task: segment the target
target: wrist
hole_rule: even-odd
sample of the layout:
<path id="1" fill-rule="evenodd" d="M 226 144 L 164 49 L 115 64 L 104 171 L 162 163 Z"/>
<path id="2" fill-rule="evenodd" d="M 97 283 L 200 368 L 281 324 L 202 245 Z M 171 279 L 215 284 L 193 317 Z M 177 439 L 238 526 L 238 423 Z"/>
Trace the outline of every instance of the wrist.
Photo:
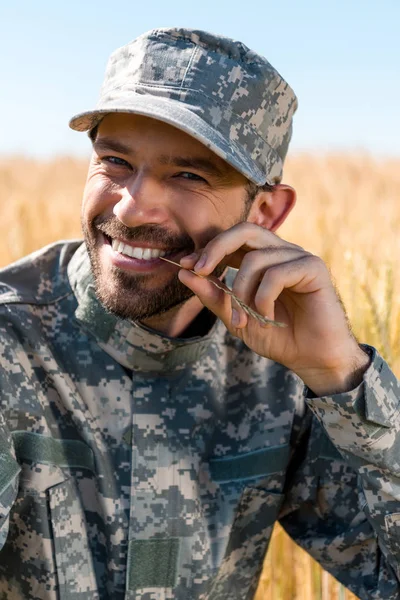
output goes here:
<path id="1" fill-rule="evenodd" d="M 351 357 L 340 365 L 334 368 L 322 369 L 308 369 L 297 373 L 309 389 L 318 397 L 348 392 L 356 388 L 362 383 L 364 375 L 371 362 L 371 358 L 369 354 L 357 345 L 357 349 Z"/>

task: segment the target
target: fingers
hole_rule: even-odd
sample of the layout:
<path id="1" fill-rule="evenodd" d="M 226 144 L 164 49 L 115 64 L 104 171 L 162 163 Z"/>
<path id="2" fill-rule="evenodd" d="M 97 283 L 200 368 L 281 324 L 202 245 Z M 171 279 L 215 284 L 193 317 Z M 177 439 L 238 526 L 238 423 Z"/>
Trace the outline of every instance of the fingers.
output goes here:
<path id="1" fill-rule="evenodd" d="M 233 254 L 243 248 L 245 248 L 247 252 L 253 249 L 273 249 L 278 248 L 295 249 L 298 251 L 305 251 L 300 247 L 283 240 L 270 231 L 255 224 L 254 223 L 240 223 L 225 231 L 217 235 L 214 239 L 210 241 L 200 253 L 199 259 L 193 269 L 203 275 L 210 274 L 223 259 Z M 181 264 L 187 267 L 188 263 L 182 258 Z M 231 266 L 237 267 L 233 262 Z M 242 262 L 243 256 L 239 262 Z"/>
<path id="2" fill-rule="evenodd" d="M 272 247 L 274 248 L 265 248 L 247 253 L 243 259 L 233 285 L 232 291 L 242 300 L 247 304 L 251 302 L 255 294 L 266 269 L 295 260 L 307 255 L 304 251 L 296 248 Z"/>
<path id="3" fill-rule="evenodd" d="M 329 284 L 329 273 L 321 259 L 312 255 L 304 255 L 294 260 L 282 263 L 267 268 L 252 298 L 252 302 L 256 311 L 272 320 L 275 320 L 275 303 L 284 291 L 286 290 L 295 294 L 311 294 L 320 290 L 322 285 Z M 239 292 L 238 297 L 242 298 Z"/>
<path id="4" fill-rule="evenodd" d="M 245 283 L 239 281 L 235 291 L 236 279 L 233 290 L 235 295 L 242 301 L 263 316 L 275 321 L 275 303 L 284 291 L 293 292 L 292 300 L 288 303 L 288 297 L 285 301 L 286 313 L 290 303 L 296 305 L 296 295 L 303 294 L 311 294 L 320 290 L 322 286 L 329 285 L 330 281 L 328 270 L 321 259 L 311 254 L 290 252 L 297 258 L 290 260 L 287 254 L 281 255 L 288 260 L 265 268 L 261 262 L 258 267 L 253 270 L 249 270 L 247 283 L 252 280 L 251 289 L 239 287 Z M 207 279 L 198 276 L 182 268 L 178 275 L 179 279 L 193 291 L 204 305 L 214 312 L 225 324 L 228 329 L 233 328 L 237 330 L 245 328 L 251 319 L 231 296 L 226 294 Z M 224 285 L 219 279 L 213 278 L 219 287 Z M 266 255 L 271 263 L 270 253 L 264 253 L 264 261 Z M 258 251 L 257 259 L 261 261 L 262 253 Z M 251 264 L 250 260 L 246 261 Z"/>
<path id="5" fill-rule="evenodd" d="M 312 282 L 330 281 L 328 272 L 322 260 L 314 256 L 295 244 L 288 243 L 269 231 L 250 223 L 241 223 L 217 236 L 195 255 L 182 258 L 180 263 L 187 269 L 193 269 L 200 275 L 210 277 L 210 273 L 220 264 L 222 260 L 240 248 L 247 247 L 240 258 L 239 267 L 232 290 L 239 299 L 262 315 L 275 321 L 275 303 L 284 290 L 290 290 L 297 293 L 311 293 L 317 290 L 318 284 Z M 194 291 L 204 305 L 214 312 L 226 325 L 240 329 L 246 327 L 250 318 L 235 300 L 214 287 L 210 282 L 182 269 L 179 274 L 180 280 Z M 326 277 L 320 277 L 324 269 Z"/>
<path id="6" fill-rule="evenodd" d="M 201 278 L 185 269 L 180 269 L 178 276 L 179 280 L 193 291 L 201 301 L 203 305 L 210 309 L 215 315 L 223 321 L 228 328 L 231 321 L 231 313 L 232 313 L 230 296 L 226 294 L 212 283 L 209 280 Z M 209 279 L 213 279 L 220 286 L 224 286 L 223 282 L 222 282 L 216 278 L 209 277 Z"/>

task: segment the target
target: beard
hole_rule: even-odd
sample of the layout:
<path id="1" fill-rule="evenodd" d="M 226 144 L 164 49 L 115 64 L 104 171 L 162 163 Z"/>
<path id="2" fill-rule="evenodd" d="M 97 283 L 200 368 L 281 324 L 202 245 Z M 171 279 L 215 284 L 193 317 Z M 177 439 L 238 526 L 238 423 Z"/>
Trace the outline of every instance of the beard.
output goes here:
<path id="1" fill-rule="evenodd" d="M 135 321 L 140 321 L 165 313 L 189 300 L 194 294 L 189 288 L 182 284 L 178 278 L 179 269 L 170 275 L 168 280 L 156 287 L 148 284 L 158 278 L 156 274 L 149 275 L 128 273 L 112 265 L 110 273 L 106 273 L 100 261 L 100 248 L 103 243 L 101 233 L 110 238 L 119 238 L 128 241 L 145 242 L 173 249 L 181 248 L 187 250 L 186 254 L 193 252 L 195 248 L 193 240 L 188 236 L 175 237 L 170 233 L 154 225 L 145 225 L 132 228 L 124 226 L 115 216 L 106 218 L 97 216 L 88 225 L 82 220 L 82 228 L 94 278 L 96 296 L 106 309 L 120 318 Z M 226 269 L 225 265 L 218 265 L 212 274 L 217 277 L 221 276 Z"/>

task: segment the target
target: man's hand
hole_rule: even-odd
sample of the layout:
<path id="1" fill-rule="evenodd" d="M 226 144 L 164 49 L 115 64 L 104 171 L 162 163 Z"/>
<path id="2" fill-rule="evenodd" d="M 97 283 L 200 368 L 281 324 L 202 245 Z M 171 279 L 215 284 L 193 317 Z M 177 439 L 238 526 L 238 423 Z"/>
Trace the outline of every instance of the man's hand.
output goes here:
<path id="1" fill-rule="evenodd" d="M 221 233 L 208 243 L 197 257 L 183 257 L 180 263 L 186 268 L 179 271 L 179 279 L 197 295 L 203 304 L 218 316 L 232 334 L 242 339 L 251 350 L 284 365 L 297 373 L 311 390 L 318 395 L 335 393 L 350 390 L 361 382 L 363 373 L 369 364 L 369 358 L 359 347 L 351 332 L 340 300 L 333 285 L 327 268 L 323 261 L 300 247 L 283 240 L 270 231 L 257 225 L 245 222 Z M 286 328 L 264 326 L 254 319 L 247 316 L 234 300 L 205 279 L 199 278 L 185 269 L 193 269 L 201 275 L 210 275 L 219 263 L 239 269 L 233 287 L 233 292 L 243 301 L 262 315 L 287 324 Z M 202 258 L 207 260 L 200 267 Z M 235 321 L 235 311 L 239 317 Z"/>

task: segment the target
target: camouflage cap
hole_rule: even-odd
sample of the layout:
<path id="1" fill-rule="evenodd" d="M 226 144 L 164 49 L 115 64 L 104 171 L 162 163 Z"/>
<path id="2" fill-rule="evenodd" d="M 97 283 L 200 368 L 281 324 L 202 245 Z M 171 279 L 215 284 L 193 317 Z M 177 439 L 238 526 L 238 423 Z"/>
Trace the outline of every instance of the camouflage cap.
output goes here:
<path id="1" fill-rule="evenodd" d="M 141 114 L 166 122 L 196 138 L 257 185 L 278 183 L 281 179 L 283 166 L 292 132 L 292 117 L 297 107 L 297 99 L 292 89 L 266 59 L 252 51 L 242 43 L 222 36 L 191 29 L 165 28 L 150 31 L 115 51 L 109 59 L 99 101 L 95 109 L 77 115 L 70 120 L 70 128 L 80 131 L 92 130 L 106 114 L 117 112 Z"/>

